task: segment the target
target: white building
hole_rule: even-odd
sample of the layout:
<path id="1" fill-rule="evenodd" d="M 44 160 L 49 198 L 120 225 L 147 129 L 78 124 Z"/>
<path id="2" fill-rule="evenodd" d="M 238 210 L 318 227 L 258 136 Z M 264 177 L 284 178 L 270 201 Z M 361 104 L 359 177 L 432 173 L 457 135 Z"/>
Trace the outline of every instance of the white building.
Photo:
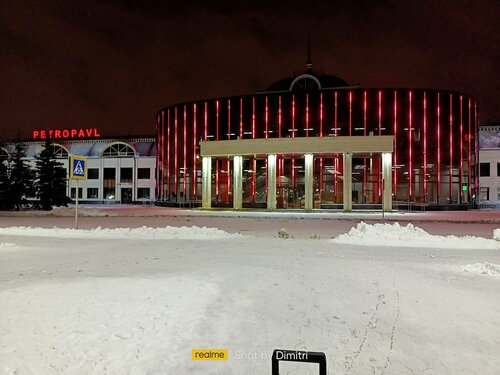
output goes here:
<path id="1" fill-rule="evenodd" d="M 82 156 L 87 158 L 88 179 L 79 181 L 79 201 L 86 203 L 116 203 L 153 202 L 155 198 L 156 174 L 156 142 L 154 138 L 135 138 L 131 139 L 96 139 L 74 140 L 53 140 L 52 144 L 55 149 L 56 156 L 66 169 L 69 177 L 68 165 L 70 156 Z M 23 142 L 26 149 L 26 155 L 29 162 L 34 166 L 36 156 L 42 151 L 45 141 Z M 76 195 L 75 181 L 69 181 L 68 196 L 74 199 Z M 10 154 L 14 151 L 14 144 L 6 144 L 5 151 Z"/>
<path id="2" fill-rule="evenodd" d="M 480 193 L 479 200 L 481 207 L 500 207 L 500 123 L 481 125 L 479 131 L 479 156 L 480 166 L 479 170 L 480 180 Z"/>

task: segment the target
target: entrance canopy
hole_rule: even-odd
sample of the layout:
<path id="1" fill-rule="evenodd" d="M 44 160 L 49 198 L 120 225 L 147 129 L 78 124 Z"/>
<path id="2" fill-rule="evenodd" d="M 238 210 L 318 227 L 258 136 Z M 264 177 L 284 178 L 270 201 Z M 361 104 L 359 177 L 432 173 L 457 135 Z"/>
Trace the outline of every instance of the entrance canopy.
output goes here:
<path id="1" fill-rule="evenodd" d="M 296 157 L 300 155 L 304 157 L 305 210 L 313 209 L 313 160 L 315 156 L 321 156 L 325 154 L 343 154 L 343 203 L 344 211 L 352 211 L 352 154 L 382 154 L 382 188 L 383 210 L 388 211 L 392 210 L 392 156 L 394 140 L 392 136 L 341 136 L 337 137 L 313 137 L 250 139 L 200 142 L 200 154 L 203 160 L 202 165 L 202 208 L 211 208 L 211 158 L 232 158 L 234 162 L 233 179 L 233 209 L 242 209 L 242 171 L 243 157 L 267 158 L 267 207 L 271 210 L 276 209 L 276 155 Z"/>
<path id="2" fill-rule="evenodd" d="M 214 141 L 210 141 L 200 142 L 200 153 L 202 157 L 223 157 L 277 154 L 295 154 L 350 153 L 393 153 L 393 136 L 339 136 L 337 137 L 316 137 L 253 139 Z"/>

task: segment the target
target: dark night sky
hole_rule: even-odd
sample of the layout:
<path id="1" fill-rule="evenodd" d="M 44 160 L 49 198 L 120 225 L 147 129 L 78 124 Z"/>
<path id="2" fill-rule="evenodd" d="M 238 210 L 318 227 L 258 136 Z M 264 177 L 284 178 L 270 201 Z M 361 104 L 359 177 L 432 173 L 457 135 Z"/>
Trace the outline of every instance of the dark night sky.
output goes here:
<path id="1" fill-rule="evenodd" d="M 456 90 L 479 99 L 481 121 L 500 120 L 500 2 L 492 0 L 463 1 L 459 0 L 380 1 L 376 2 L 344 1 L 253 1 L 153 2 L 141 1 L 1 0 L 0 5 L 0 122 L 3 137 L 29 137 L 33 128 L 99 127 L 105 136 L 154 134 L 154 114 L 162 107 L 187 100 L 251 93 L 263 89 L 276 80 L 305 70 L 307 31 L 311 32 L 313 69 L 317 72 L 338 75 L 350 83 L 359 83 L 364 87 L 423 87 Z"/>

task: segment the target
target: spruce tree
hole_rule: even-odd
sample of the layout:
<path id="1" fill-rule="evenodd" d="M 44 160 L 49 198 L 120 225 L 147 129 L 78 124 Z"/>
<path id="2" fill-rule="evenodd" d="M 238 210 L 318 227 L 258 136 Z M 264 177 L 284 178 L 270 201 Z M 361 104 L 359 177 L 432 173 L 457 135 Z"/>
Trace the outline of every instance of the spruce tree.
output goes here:
<path id="1" fill-rule="evenodd" d="M 66 194 L 66 171 L 61 163 L 56 160 L 53 147 L 49 140 L 47 140 L 44 146 L 44 148 L 36 158 L 36 180 L 35 184 L 36 190 L 36 194 L 38 198 L 41 209 L 46 210 L 51 210 L 53 206 L 66 206 L 69 201 L 69 199 Z"/>
<path id="2" fill-rule="evenodd" d="M 32 191 L 33 185 L 33 174 L 25 159 L 26 157 L 26 149 L 21 143 L 17 143 L 14 151 L 11 156 L 10 167 L 10 188 L 9 195 L 12 206 L 18 210 L 27 203 L 26 197 L 29 196 Z"/>
<path id="3" fill-rule="evenodd" d="M 0 210 L 9 210 L 13 208 L 11 199 L 10 198 L 10 183 L 8 163 L 9 162 L 8 158 L 8 154 L 0 147 Z"/>

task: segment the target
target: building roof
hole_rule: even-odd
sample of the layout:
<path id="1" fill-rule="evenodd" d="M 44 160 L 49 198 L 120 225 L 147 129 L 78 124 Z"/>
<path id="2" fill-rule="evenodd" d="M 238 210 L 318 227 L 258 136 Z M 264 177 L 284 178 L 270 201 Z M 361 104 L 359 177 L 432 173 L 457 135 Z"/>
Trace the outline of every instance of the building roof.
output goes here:
<path id="1" fill-rule="evenodd" d="M 488 130 L 480 129 L 479 134 L 479 148 L 482 149 L 500 149 L 500 130 L 496 129 L 492 130 Z"/>
<path id="2" fill-rule="evenodd" d="M 103 151 L 112 144 L 117 143 L 123 143 L 131 146 L 134 150 L 137 157 L 156 157 L 156 142 L 154 138 L 141 138 L 139 139 L 106 139 L 84 140 L 74 140 L 57 142 L 53 141 L 52 144 L 59 145 L 66 149 L 70 155 L 75 155 L 94 158 L 101 157 Z M 33 158 L 40 153 L 44 146 L 45 141 L 38 141 L 34 142 L 22 142 L 26 147 L 26 157 Z M 11 155 L 16 145 L 12 143 L 5 145 L 5 148 Z"/>

